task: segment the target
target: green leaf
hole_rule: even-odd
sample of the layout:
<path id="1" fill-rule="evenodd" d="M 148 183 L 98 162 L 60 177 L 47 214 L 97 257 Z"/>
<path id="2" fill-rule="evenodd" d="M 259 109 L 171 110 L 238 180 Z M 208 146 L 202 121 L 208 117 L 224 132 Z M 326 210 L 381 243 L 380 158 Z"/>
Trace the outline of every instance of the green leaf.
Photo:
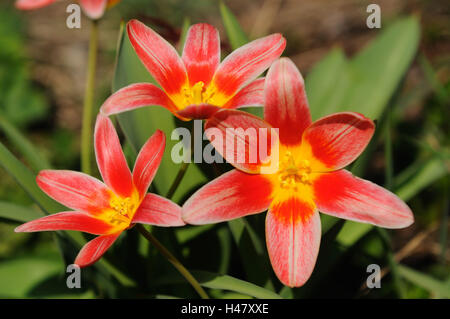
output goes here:
<path id="1" fill-rule="evenodd" d="M 42 213 L 30 207 L 26 207 L 11 203 L 2 201 L 0 201 L 0 218 L 4 218 L 20 222 L 27 222 L 44 216 Z"/>
<path id="2" fill-rule="evenodd" d="M 242 29 L 236 17 L 226 5 L 221 0 L 220 5 L 220 9 L 223 23 L 231 46 L 233 50 L 234 50 L 247 43 L 249 40 L 245 33 Z"/>
<path id="3" fill-rule="evenodd" d="M 176 127 L 173 115 L 167 110 L 158 106 L 152 106 L 138 109 L 118 115 L 119 122 L 126 137 L 137 152 L 152 134 L 158 129 L 162 130 L 166 136 L 166 149 L 160 166 L 155 177 L 154 182 L 159 193 L 165 195 L 168 191 L 181 165 L 174 163 L 171 157 L 171 148 L 181 141 L 171 140 L 171 135 Z M 122 33 L 118 51 L 117 62 L 113 84 L 113 92 L 129 84 L 143 82 L 155 82 L 140 61 L 129 41 L 126 33 Z M 181 184 L 174 195 L 173 200 L 178 201 L 186 195 L 189 190 L 207 181 L 198 167 L 194 165 L 189 165 L 185 176 Z"/>
<path id="4" fill-rule="evenodd" d="M 220 4 L 220 8 L 222 19 L 232 50 L 234 50 L 248 43 L 249 39 L 243 30 L 235 16 L 227 6 L 221 0 Z M 259 117 L 263 118 L 263 107 L 246 107 L 241 109 L 242 110 Z"/>
<path id="5" fill-rule="evenodd" d="M 305 82 L 305 86 L 309 103 L 313 117 L 318 118 L 322 108 L 328 107 L 334 103 L 331 97 L 336 91 L 337 79 L 341 77 L 343 73 L 347 71 L 348 66 L 348 62 L 341 48 L 335 48 L 315 65 L 309 73 Z"/>
<path id="6" fill-rule="evenodd" d="M 350 94 L 341 106 L 341 110 L 346 110 L 346 103 L 356 110 L 371 118 L 379 118 L 383 112 L 393 94 L 411 63 L 417 51 L 420 35 L 420 27 L 416 17 L 411 17 L 401 19 L 390 26 L 368 47 L 359 53 L 351 62 L 351 66 L 355 73 L 358 80 L 361 77 L 364 81 L 355 81 L 358 85 L 352 89 Z"/>
<path id="7" fill-rule="evenodd" d="M 50 163 L 46 160 L 28 139 L 12 124 L 3 116 L 0 113 L 0 128 L 9 139 L 11 143 L 15 146 L 26 159 L 35 171 L 39 171 L 50 167 Z"/>
<path id="8" fill-rule="evenodd" d="M 169 295 L 157 294 L 159 295 L 155 295 L 155 299 L 181 299 L 181 298 L 174 296 Z"/>
<path id="9" fill-rule="evenodd" d="M 283 286 L 279 293 L 282 298 L 285 299 L 293 299 L 294 297 L 292 288 L 291 288 L 287 286 Z"/>
<path id="10" fill-rule="evenodd" d="M 35 175 L 24 165 L 20 161 L 16 159 L 14 155 L 0 142 L 0 164 L 17 182 L 28 194 L 40 207 L 43 211 L 47 213 L 52 213 L 57 212 L 62 210 L 63 206 L 58 204 L 42 192 L 38 186 L 35 180 Z"/>
<path id="11" fill-rule="evenodd" d="M 234 240 L 239 250 L 240 255 L 247 277 L 250 281 L 267 288 L 273 289 L 273 285 L 268 275 L 271 271 L 271 267 L 268 261 L 268 257 L 266 253 L 264 240 L 262 241 L 247 219 L 241 218 L 227 222 Z"/>
<path id="12" fill-rule="evenodd" d="M 137 286 L 136 282 L 110 263 L 104 258 L 102 258 L 95 264 L 93 265 L 95 266 L 99 269 L 105 271 L 113 276 L 119 283 L 125 287 L 135 287 Z"/>
<path id="13" fill-rule="evenodd" d="M 436 73 L 431 64 L 424 54 L 420 54 L 418 60 L 424 72 L 426 80 L 431 87 L 435 93 L 438 100 L 443 106 L 446 106 L 450 100 L 450 94 L 446 90 L 444 86 L 440 81 Z"/>
<path id="14" fill-rule="evenodd" d="M 229 293 L 224 293 L 219 296 L 218 297 L 218 298 L 223 299 L 252 299 L 252 297 L 247 295 L 236 293 L 231 292 Z"/>
<path id="15" fill-rule="evenodd" d="M 231 242 L 232 244 L 232 242 L 229 230 L 225 227 L 221 227 L 217 232 L 218 240 L 219 238 L 221 256 L 220 254 L 220 262 L 219 267 L 217 271 L 218 273 L 223 274 L 227 273 L 229 269 L 232 253 Z"/>
<path id="16" fill-rule="evenodd" d="M 0 109 L 5 118 L 15 125 L 21 127 L 42 117 L 48 112 L 48 103 L 44 94 L 33 85 L 32 79 L 26 55 L 26 49 L 25 40 L 21 31 L 23 25 L 19 12 L 11 6 L 5 5 L 3 1 L 0 10 L 0 47 L 2 48 L 0 52 L 0 92 L 1 100 Z"/>
<path id="17" fill-rule="evenodd" d="M 187 17 L 185 17 L 185 19 L 183 21 L 180 38 L 178 45 L 178 51 L 181 56 L 183 50 L 187 35 L 187 33 L 191 25 L 190 23 L 190 19 Z"/>
<path id="18" fill-rule="evenodd" d="M 227 275 L 223 275 L 205 271 L 192 271 L 191 273 L 201 286 L 208 288 L 230 291 L 261 299 L 281 299 L 281 296 L 274 292 L 249 282 Z M 181 275 L 177 274 L 176 276 L 172 275 L 161 276 L 153 279 L 153 285 L 157 287 L 161 286 L 179 284 L 186 284 L 186 280 Z"/>
<path id="19" fill-rule="evenodd" d="M 321 217 L 321 221 L 322 233 L 324 234 L 334 226 L 339 220 L 339 218 L 329 215 L 322 214 Z"/>
<path id="20" fill-rule="evenodd" d="M 357 242 L 361 238 L 370 231 L 373 227 L 373 225 L 364 223 L 360 223 L 351 221 L 346 221 L 344 225 L 336 238 L 337 241 L 342 245 L 346 246 L 350 246 Z"/>
<path id="21" fill-rule="evenodd" d="M 76 289 L 72 290 L 65 286 L 65 282 L 64 275 L 66 275 L 65 266 L 59 257 L 57 253 L 45 252 L 38 255 L 35 255 L 2 261 L 0 265 L 0 296 L 4 298 L 55 298 L 59 299 L 64 298 L 78 298 L 83 299 L 95 297 L 92 291 L 81 292 Z"/>
<path id="22" fill-rule="evenodd" d="M 438 298 L 450 298 L 450 286 L 448 283 L 442 282 L 432 277 L 403 265 L 398 265 L 398 271 L 401 276 L 414 284 L 423 288 L 431 292 L 438 294 Z"/>
<path id="23" fill-rule="evenodd" d="M 397 185 L 396 194 L 404 200 L 409 200 L 423 189 L 445 175 L 449 174 L 449 166 L 439 157 L 437 156 L 425 162 L 420 160 L 413 164 L 402 172 L 395 180 L 395 184 Z"/>
<path id="24" fill-rule="evenodd" d="M 234 238 L 235 238 L 236 242 L 240 242 L 242 239 L 242 237 L 246 231 L 247 231 L 255 249 L 260 255 L 264 250 L 264 246 L 259 238 L 249 223 L 244 219 L 241 218 L 239 219 L 232 220 L 228 222 L 232 233 Z"/>
<path id="25" fill-rule="evenodd" d="M 89 291 L 79 293 L 75 293 L 55 294 L 48 294 L 36 296 L 31 296 L 32 298 L 47 299 L 92 299 L 97 298 L 92 290 L 87 290 Z"/>
<path id="26" fill-rule="evenodd" d="M 306 81 L 306 86 L 311 108 L 311 112 L 314 119 L 333 113 L 343 111 L 354 111 L 362 113 L 371 118 L 379 118 L 383 112 L 390 98 L 395 91 L 416 53 L 420 34 L 419 24 L 415 17 L 408 17 L 398 21 L 383 30 L 381 34 L 356 56 L 351 61 L 347 62 L 341 51 L 337 50 L 332 51 L 323 62 L 316 67 Z M 319 83 L 322 78 L 324 83 Z M 331 77 L 332 80 L 325 80 Z M 311 79 L 312 83 L 308 84 Z"/>
<path id="27" fill-rule="evenodd" d="M 52 276 L 59 274 L 64 270 L 64 266 L 60 258 L 56 255 L 52 257 L 27 257 L 3 261 L 0 264 L 0 296 L 10 298 L 24 298 L 31 289 L 39 283 Z"/>
<path id="28" fill-rule="evenodd" d="M 417 50 L 420 33 L 419 25 L 415 17 L 410 17 L 399 20 L 383 30 L 381 34 L 351 60 L 347 60 L 341 49 L 334 49 L 319 63 L 315 66 L 306 79 L 306 88 L 312 116 L 315 119 L 340 111 L 353 111 L 362 113 L 371 118 L 379 118 L 382 114 L 408 68 Z M 343 245 L 352 245 L 373 228 L 369 225 L 347 221 L 336 239 Z M 337 219 L 327 216 L 322 216 L 322 224 L 325 231 L 329 229 L 336 223 Z"/>
<path id="29" fill-rule="evenodd" d="M 228 290 L 262 299 L 282 299 L 279 295 L 271 291 L 245 281 L 226 275 L 220 275 L 208 272 L 199 271 L 197 272 L 193 272 L 194 277 L 198 280 L 201 285 L 208 288 Z"/>
<path id="30" fill-rule="evenodd" d="M 178 243 L 183 244 L 194 238 L 211 229 L 216 225 L 212 224 L 208 224 L 206 225 L 200 225 L 196 226 L 186 225 L 186 226 L 175 229 L 175 234 L 177 238 L 178 242 Z"/>

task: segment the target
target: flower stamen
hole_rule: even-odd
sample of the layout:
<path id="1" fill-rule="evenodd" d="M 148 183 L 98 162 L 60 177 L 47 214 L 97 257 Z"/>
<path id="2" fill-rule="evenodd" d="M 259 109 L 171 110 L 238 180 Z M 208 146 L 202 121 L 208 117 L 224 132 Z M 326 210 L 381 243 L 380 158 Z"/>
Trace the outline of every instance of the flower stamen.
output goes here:
<path id="1" fill-rule="evenodd" d="M 114 195 L 110 201 L 111 213 L 109 214 L 108 219 L 111 224 L 119 225 L 125 223 L 129 224 L 135 212 L 137 206 L 135 202 L 131 197 L 123 198 Z"/>
<path id="2" fill-rule="evenodd" d="M 311 165 L 309 161 L 305 159 L 302 160 L 297 164 L 293 155 L 290 151 L 286 151 L 283 159 L 280 164 L 280 169 L 278 174 L 278 178 L 281 188 L 288 189 L 292 189 L 296 191 L 299 183 L 304 184 L 311 184 L 310 177 L 311 169 Z"/>
<path id="3" fill-rule="evenodd" d="M 215 88 L 212 86 L 205 87 L 204 82 L 200 81 L 191 86 L 187 86 L 182 89 L 183 95 L 183 101 L 184 107 L 191 105 L 206 104 L 214 104 L 213 99 L 216 92 Z"/>

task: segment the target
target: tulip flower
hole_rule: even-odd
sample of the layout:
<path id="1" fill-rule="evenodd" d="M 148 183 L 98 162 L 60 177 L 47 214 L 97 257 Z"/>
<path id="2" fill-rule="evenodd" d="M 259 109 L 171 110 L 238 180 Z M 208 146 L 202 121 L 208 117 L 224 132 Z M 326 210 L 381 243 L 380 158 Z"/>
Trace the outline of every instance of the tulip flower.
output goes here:
<path id="1" fill-rule="evenodd" d="M 276 169 L 269 174 L 262 174 L 262 164 L 237 163 L 227 158 L 234 155 L 223 151 L 223 141 L 215 139 L 211 142 L 216 148 L 236 169 L 226 173 L 202 187 L 183 205 L 183 219 L 189 224 L 205 224 L 225 221 L 268 210 L 266 218 L 266 241 L 269 257 L 275 273 L 282 283 L 291 287 L 302 286 L 309 278 L 315 265 L 321 238 L 321 223 L 318 211 L 337 217 L 387 228 L 404 228 L 413 223 L 413 215 L 408 206 L 394 194 L 371 182 L 354 176 L 344 168 L 358 157 L 368 144 L 374 132 L 375 127 L 373 122 L 359 113 L 351 112 L 336 113 L 312 122 L 306 97 L 303 78 L 291 60 L 283 58 L 272 64 L 266 78 L 264 120 L 247 113 L 236 110 L 222 110 L 214 114 L 205 124 L 206 133 L 210 139 L 209 127 L 224 133 L 227 128 L 240 128 L 244 130 L 232 130 L 236 135 L 232 138 L 244 139 L 243 132 L 249 128 L 279 128 L 276 145 L 278 154 Z M 253 140 L 249 144 L 259 143 Z"/>
<path id="2" fill-rule="evenodd" d="M 85 14 L 90 18 L 94 20 L 101 18 L 103 16 L 105 9 L 114 5 L 121 0 L 78 0 Z M 15 4 L 16 8 L 23 10 L 33 10 L 41 8 L 49 5 L 59 0 L 17 0 Z"/>
<path id="3" fill-rule="evenodd" d="M 117 134 L 109 118 L 99 115 L 97 119 L 95 130 L 95 148 L 97 161 L 104 183 L 86 174 L 72 171 L 60 170 L 45 170 L 40 172 L 37 177 L 37 182 L 40 188 L 48 195 L 57 201 L 74 210 L 50 215 L 26 223 L 16 228 L 15 232 L 27 232 L 69 230 L 81 231 L 99 236 L 86 244 L 81 250 L 74 263 L 82 267 L 87 266 L 96 262 L 116 240 L 123 231 L 138 223 L 162 226 L 180 226 L 185 225 L 181 218 L 181 207 L 170 201 L 155 194 L 147 193 L 148 188 L 157 171 L 163 155 L 165 146 L 165 135 L 160 131 L 156 131 L 145 144 L 138 155 L 133 172 L 131 173 L 122 150 Z"/>
<path id="4" fill-rule="evenodd" d="M 179 118 L 183 120 L 208 118 L 215 112 L 221 108 L 233 109 L 246 106 L 262 106 L 264 79 L 254 79 L 267 69 L 281 54 L 285 48 L 286 42 L 281 34 L 273 34 L 253 41 L 235 50 L 220 63 L 220 41 L 218 31 L 212 26 L 204 23 L 192 25 L 188 31 L 181 58 L 174 47 L 155 32 L 137 20 L 132 20 L 127 25 L 128 36 L 139 58 L 161 88 L 149 83 L 139 83 L 130 85 L 118 91 L 105 101 L 101 109 L 104 114 L 110 115 L 149 105 L 158 105 L 167 109 Z"/>

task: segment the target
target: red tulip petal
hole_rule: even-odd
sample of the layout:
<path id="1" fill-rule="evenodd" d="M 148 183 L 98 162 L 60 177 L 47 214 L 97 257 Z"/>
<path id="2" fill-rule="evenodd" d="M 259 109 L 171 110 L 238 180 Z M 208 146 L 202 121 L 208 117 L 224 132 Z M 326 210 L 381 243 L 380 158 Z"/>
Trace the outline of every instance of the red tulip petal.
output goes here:
<path id="1" fill-rule="evenodd" d="M 286 41 L 281 34 L 273 34 L 253 41 L 239 48 L 226 57 L 219 66 L 213 78 L 213 82 L 219 91 L 228 96 L 232 96 L 239 90 L 248 84 L 270 66 L 282 53 L 286 45 Z"/>
<path id="2" fill-rule="evenodd" d="M 72 209 L 94 214 L 100 213 L 104 209 L 109 208 L 110 192 L 106 186 L 98 180 L 88 175 L 78 172 L 62 170 L 43 170 L 38 175 L 36 179 L 39 187 L 48 195 L 57 201 Z"/>
<path id="3" fill-rule="evenodd" d="M 122 233 L 120 232 L 114 234 L 108 235 L 100 236 L 90 241 L 86 244 L 84 246 L 81 250 L 76 258 L 74 263 L 80 267 L 85 267 L 89 266 L 93 264 L 100 259 L 103 255 L 115 241 L 119 236 Z"/>
<path id="4" fill-rule="evenodd" d="M 198 105 L 191 105 L 181 110 L 176 113 L 179 117 L 189 119 L 208 119 L 214 114 L 222 108 L 209 104 L 200 104 Z"/>
<path id="5" fill-rule="evenodd" d="M 107 2 L 107 0 L 79 0 L 79 2 L 84 12 L 89 18 L 94 19 L 98 19 L 102 17 L 106 8 Z"/>
<path id="6" fill-rule="evenodd" d="M 266 121 L 276 128 L 279 128 L 280 140 L 283 144 L 290 145 L 296 145 L 301 143 L 303 131 L 311 124 L 311 117 L 306 96 L 303 77 L 293 62 L 287 58 L 282 58 L 272 64 L 268 72 L 265 83 L 265 100 L 264 117 Z"/>
<path id="7" fill-rule="evenodd" d="M 225 104 L 224 108 L 228 108 L 232 109 L 244 107 L 255 106 L 263 106 L 265 100 L 264 94 L 264 90 L 265 78 L 260 78 L 255 80 L 243 88 L 232 98 Z"/>
<path id="8" fill-rule="evenodd" d="M 131 20 L 127 26 L 128 36 L 137 54 L 142 62 L 151 74 L 168 94 L 179 93 L 182 86 L 187 83 L 187 75 L 185 67 L 175 48 L 153 30 L 137 20 Z"/>
<path id="9" fill-rule="evenodd" d="M 310 277 L 315 265 L 319 249 L 321 237 L 321 225 L 319 213 L 312 206 L 294 198 L 270 208 L 266 218 L 266 240 L 268 251 L 272 266 L 277 276 L 282 283 L 290 287 L 298 287 L 303 285 Z"/>
<path id="10" fill-rule="evenodd" d="M 248 215 L 262 212 L 267 209 L 271 201 L 270 197 L 272 189 L 271 182 L 262 175 L 247 174 L 236 170 L 232 170 L 211 181 L 196 192 L 186 201 L 182 208 L 184 221 L 191 224 L 207 224 L 220 222 L 242 217 Z"/>
<path id="11" fill-rule="evenodd" d="M 161 161 L 162 157 L 164 153 L 165 145 L 166 140 L 163 131 L 157 130 L 148 140 L 144 145 L 141 150 L 137 157 L 133 171 L 133 180 L 134 184 L 139 192 L 140 198 L 143 198 L 156 173 Z"/>
<path id="12" fill-rule="evenodd" d="M 149 83 L 139 83 L 135 84 L 132 84 L 119 90 L 109 97 L 104 103 L 101 108 L 101 112 L 105 115 L 109 116 L 110 115 L 120 113 L 142 107 L 147 106 L 159 105 L 167 109 L 171 112 L 175 112 L 177 108 L 166 94 L 166 93 L 156 86 Z"/>
<path id="13" fill-rule="evenodd" d="M 323 213 L 338 217 L 356 221 L 368 223 L 387 228 L 402 228 L 407 227 L 414 222 L 414 217 L 410 209 L 399 197 L 385 189 L 369 181 L 354 176 L 349 172 L 345 170 L 322 174 L 314 183 L 315 201 L 319 210 Z"/>
<path id="14" fill-rule="evenodd" d="M 273 148 L 278 144 L 278 138 L 275 132 L 270 125 L 256 116 L 248 113 L 236 110 L 221 110 L 208 119 L 205 124 L 205 133 L 215 148 L 230 164 L 243 171 L 251 173 L 259 173 L 264 162 L 269 161 Z"/>
<path id="15" fill-rule="evenodd" d="M 369 119 L 358 113 L 352 112 L 344 112 L 330 115 L 318 120 L 305 130 L 303 137 L 305 148 L 310 146 L 314 157 L 333 170 L 337 170 L 346 166 L 356 159 L 363 151 L 371 139 L 375 129 L 374 123 Z"/>
<path id="16" fill-rule="evenodd" d="M 31 232 L 46 231 L 69 230 L 79 231 L 99 235 L 107 234 L 114 228 L 107 223 L 101 220 L 80 212 L 63 212 L 43 217 L 26 223 L 16 228 L 14 232 Z"/>
<path id="17" fill-rule="evenodd" d="M 57 0 L 17 0 L 15 3 L 15 7 L 20 10 L 32 10 L 41 8 L 51 4 Z"/>
<path id="18" fill-rule="evenodd" d="M 190 27 L 187 33 L 185 44 L 183 51 L 182 59 L 185 65 L 191 86 L 200 81 L 202 81 L 206 86 L 210 82 L 220 62 L 220 40 L 218 31 L 211 25 L 204 23 L 200 23 Z"/>
<path id="19" fill-rule="evenodd" d="M 132 194 L 133 188 L 132 176 L 123 153 L 117 133 L 111 121 L 108 117 L 98 114 L 95 129 L 95 137 L 94 139 L 97 163 L 101 174 L 105 183 L 118 195 L 126 198 Z"/>
<path id="20" fill-rule="evenodd" d="M 163 197 L 154 194 L 148 193 L 145 197 L 135 215 L 133 219 L 132 223 L 137 223 L 154 225 L 159 226 L 181 226 L 185 225 L 184 221 L 182 220 L 181 215 L 182 211 L 180 206 L 169 200 Z"/>

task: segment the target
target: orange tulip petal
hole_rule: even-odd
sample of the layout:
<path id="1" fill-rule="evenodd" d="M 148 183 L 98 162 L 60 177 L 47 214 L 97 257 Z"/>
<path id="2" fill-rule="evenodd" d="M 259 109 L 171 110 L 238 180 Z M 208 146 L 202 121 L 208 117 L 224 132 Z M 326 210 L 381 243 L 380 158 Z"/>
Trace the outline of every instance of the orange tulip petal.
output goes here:
<path id="1" fill-rule="evenodd" d="M 20 10 L 32 10 L 41 8 L 47 6 L 58 0 L 17 0 L 15 3 L 16 8 Z"/>
<path id="2" fill-rule="evenodd" d="M 315 265 L 319 249 L 321 237 L 321 226 L 319 213 L 315 210 L 313 206 L 307 204 L 296 198 L 293 198 L 284 202 L 278 204 L 270 208 L 266 218 L 266 242 L 271 263 L 275 273 L 282 283 L 290 287 L 298 287 L 303 285 L 310 277 Z"/>
<path id="3" fill-rule="evenodd" d="M 79 0 L 79 2 L 85 14 L 90 18 L 95 20 L 101 18 L 103 15 L 107 5 L 107 0 Z"/>
<path id="4" fill-rule="evenodd" d="M 120 142 L 115 129 L 110 119 L 100 114 L 97 117 L 94 140 L 95 150 L 98 167 L 105 183 L 117 194 L 123 197 L 127 197 L 132 194 L 133 188 L 132 176 L 121 147 Z"/>
<path id="5" fill-rule="evenodd" d="M 149 193 L 145 197 L 135 215 L 133 219 L 132 223 L 137 223 L 153 225 L 166 227 L 171 226 L 182 226 L 186 223 L 182 220 L 181 215 L 182 211 L 180 206 L 169 200 L 163 197 L 154 194 Z"/>
<path id="6" fill-rule="evenodd" d="M 262 212 L 267 209 L 270 203 L 271 185 L 269 181 L 261 175 L 246 174 L 237 170 L 233 170 L 224 174 L 205 185 L 190 197 L 185 203 L 182 208 L 184 221 L 191 224 L 207 224 L 220 222 Z"/>
<path id="7" fill-rule="evenodd" d="M 159 166 L 161 162 L 165 147 L 165 136 L 163 132 L 158 129 L 148 140 L 144 145 L 139 153 L 137 158 L 135 164 L 133 171 L 133 180 L 134 184 L 139 192 L 140 198 L 143 198 L 156 173 Z"/>
<path id="8" fill-rule="evenodd" d="M 105 252 L 106 252 L 119 236 L 122 233 L 120 232 L 114 234 L 108 235 L 100 236 L 92 240 L 85 244 L 77 256 L 74 263 L 80 267 L 84 267 L 89 266 L 93 264 L 101 258 Z"/>
<path id="9" fill-rule="evenodd" d="M 231 164 L 240 170 L 251 173 L 259 173 L 263 162 L 269 159 L 273 148 L 278 142 L 278 136 L 272 132 L 272 127 L 267 123 L 254 115 L 244 112 L 236 110 L 222 110 L 217 112 L 205 122 L 205 134 L 214 146 L 217 151 Z"/>
<path id="10" fill-rule="evenodd" d="M 218 31 L 211 25 L 204 23 L 200 23 L 190 27 L 187 33 L 185 44 L 183 51 L 182 58 L 186 68 L 190 84 L 193 85 L 200 81 L 202 81 L 205 85 L 209 84 L 220 62 L 220 40 Z"/>
<path id="11" fill-rule="evenodd" d="M 340 171 L 322 174 L 314 183 L 315 201 L 319 210 L 323 213 L 337 217 L 355 221 L 368 223 L 387 228 L 402 228 L 407 227 L 414 222 L 414 217 L 410 209 L 399 197 L 385 189 L 369 181 L 354 176 L 349 172 L 345 170 L 338 170 Z"/>
<path id="12" fill-rule="evenodd" d="M 152 84 L 148 83 L 138 83 L 136 84 L 132 84 L 119 90 L 109 97 L 104 103 L 101 108 L 101 112 L 107 116 L 124 112 L 146 106 L 151 106 L 156 105 L 164 107 L 173 113 L 176 111 L 176 107 L 164 91 Z"/>
<path id="13" fill-rule="evenodd" d="M 218 90 L 227 96 L 231 96 L 248 84 L 269 67 L 282 53 L 286 45 L 286 41 L 281 34 L 273 34 L 253 41 L 239 48 L 226 57 L 219 66 L 213 78 L 213 82 Z"/>
<path id="14" fill-rule="evenodd" d="M 375 129 L 374 123 L 369 119 L 358 113 L 352 112 L 344 112 L 330 115 L 318 120 L 305 130 L 303 136 L 303 140 L 306 147 L 310 146 L 314 157 L 324 164 L 332 170 L 336 170 L 345 167 L 353 161 L 360 155 L 367 145 L 372 137 Z"/>
<path id="15" fill-rule="evenodd" d="M 184 119 L 208 119 L 214 114 L 222 108 L 209 104 L 200 104 L 198 105 L 191 105 L 177 112 L 176 114 L 179 118 Z"/>
<path id="16" fill-rule="evenodd" d="M 110 193 L 109 189 L 100 181 L 86 174 L 72 171 L 62 170 L 43 170 L 38 175 L 36 179 L 38 186 L 48 195 L 57 201 L 70 208 L 93 214 L 97 214 L 109 207 Z"/>
<path id="17" fill-rule="evenodd" d="M 175 48 L 153 30 L 137 20 L 131 20 L 127 25 L 128 36 L 137 54 L 141 61 L 155 79 L 169 95 L 179 93 L 183 85 L 187 84 L 187 75 L 185 67 Z"/>
<path id="18" fill-rule="evenodd" d="M 311 116 L 309 110 L 303 79 L 299 71 L 293 62 L 287 58 L 281 58 L 271 66 L 266 77 L 265 86 L 265 98 L 264 119 L 274 127 L 279 128 L 280 142 L 286 145 L 297 145 L 301 143 L 302 135 L 303 131 L 311 124 Z"/>
<path id="19" fill-rule="evenodd" d="M 255 80 L 243 88 L 234 95 L 224 106 L 224 108 L 234 109 L 243 107 L 258 106 L 263 106 L 265 100 L 264 94 L 264 90 L 265 78 L 260 78 Z"/>
<path id="20" fill-rule="evenodd" d="M 101 220 L 80 212 L 61 212 L 34 220 L 26 223 L 16 228 L 14 232 L 28 232 L 47 231 L 68 230 L 79 231 L 97 235 L 108 234 L 113 228 L 111 225 Z"/>

